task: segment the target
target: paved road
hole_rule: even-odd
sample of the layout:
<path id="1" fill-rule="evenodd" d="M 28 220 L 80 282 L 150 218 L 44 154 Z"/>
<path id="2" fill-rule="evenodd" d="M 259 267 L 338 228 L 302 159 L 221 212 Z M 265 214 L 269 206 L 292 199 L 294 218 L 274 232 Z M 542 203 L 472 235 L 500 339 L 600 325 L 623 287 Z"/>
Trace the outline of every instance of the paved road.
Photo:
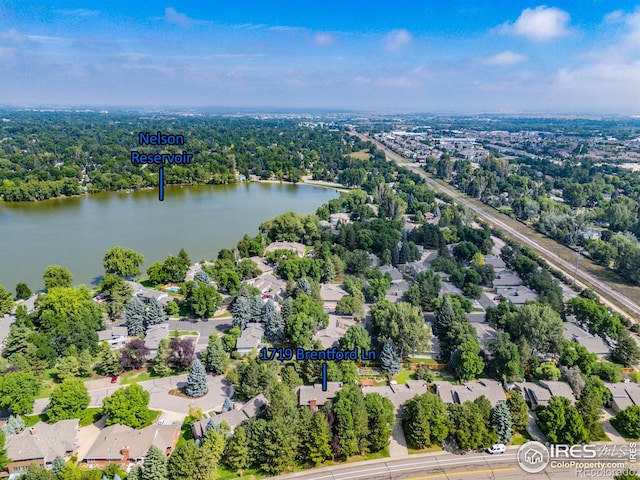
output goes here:
<path id="1" fill-rule="evenodd" d="M 446 187 L 437 182 L 429 176 L 419 167 L 407 159 L 392 151 L 380 143 L 366 136 L 358 135 L 362 138 L 374 142 L 380 148 L 384 150 L 387 158 L 410 170 L 424 178 L 435 189 L 445 193 L 475 213 L 481 218 L 504 231 L 523 244 L 531 247 L 543 258 L 549 262 L 551 266 L 561 271 L 569 277 L 574 277 L 575 265 L 564 260 L 554 253 L 543 249 L 536 242 L 499 219 L 494 215 L 486 212 L 480 208 L 465 195 L 451 187 Z M 593 290 L 601 296 L 604 303 L 623 314 L 628 314 L 620 305 L 633 312 L 640 317 L 640 305 L 614 289 L 596 277 L 584 271 L 578 271 L 578 280 L 586 281 L 590 283 Z"/>
<path id="2" fill-rule="evenodd" d="M 568 469 L 549 469 L 537 475 L 528 474 L 519 467 L 516 460 L 517 447 L 508 450 L 505 454 L 492 456 L 484 453 L 471 453 L 464 455 L 457 455 L 444 453 L 436 454 L 413 455 L 402 459 L 392 460 L 385 459 L 362 462 L 350 465 L 341 465 L 274 477 L 281 480 L 424 480 L 433 478 L 448 479 L 471 479 L 475 480 L 494 479 L 514 480 L 531 479 L 556 479 L 560 480 L 580 478 L 575 471 Z"/>

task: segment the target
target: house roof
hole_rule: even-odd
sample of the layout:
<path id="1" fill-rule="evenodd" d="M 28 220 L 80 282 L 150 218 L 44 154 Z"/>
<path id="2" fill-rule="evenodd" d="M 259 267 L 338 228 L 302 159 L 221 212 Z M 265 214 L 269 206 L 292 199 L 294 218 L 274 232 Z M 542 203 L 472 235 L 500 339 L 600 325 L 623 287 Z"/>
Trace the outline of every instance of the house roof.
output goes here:
<path id="1" fill-rule="evenodd" d="M 153 325 L 148 328 L 145 335 L 145 347 L 151 350 L 156 350 L 159 346 L 161 340 L 169 337 L 169 326 L 165 324 L 160 324 L 156 325 Z"/>
<path id="2" fill-rule="evenodd" d="M 568 383 L 559 381 L 544 380 L 540 380 L 539 383 L 550 391 L 552 396 L 561 396 L 569 399 L 573 405 L 576 400 L 572 390 Z"/>
<path id="3" fill-rule="evenodd" d="M 505 262 L 499 257 L 495 255 L 485 255 L 484 258 L 485 264 L 493 266 L 495 270 L 503 270 L 507 267 L 506 266 Z"/>
<path id="4" fill-rule="evenodd" d="M 501 402 L 507 400 L 504 391 L 500 383 L 497 380 L 483 379 L 478 381 L 468 382 L 463 385 L 453 385 L 447 381 L 435 382 L 437 393 L 444 402 L 450 404 L 455 402 L 461 404 L 467 401 L 473 401 L 479 397 L 484 396 L 488 399 L 492 406 L 494 406 Z"/>
<path id="5" fill-rule="evenodd" d="M 127 327 L 117 326 L 107 330 L 97 331 L 98 337 L 100 342 L 120 337 L 126 337 L 128 334 Z"/>
<path id="6" fill-rule="evenodd" d="M 18 434 L 6 436 L 7 456 L 14 462 L 30 460 L 43 459 L 45 463 L 50 463 L 58 455 L 63 457 L 67 454 L 75 450 L 75 441 L 79 422 L 78 418 L 77 419 L 62 420 L 51 425 L 41 422 L 36 423 L 33 427 L 29 428 Z"/>
<path id="7" fill-rule="evenodd" d="M 269 404 L 268 399 L 262 394 L 260 394 L 251 399 L 239 408 L 230 410 L 219 414 L 212 415 L 211 420 L 218 426 L 225 420 L 232 430 L 246 420 L 254 417 L 264 408 Z M 192 431 L 194 438 L 198 439 L 203 437 L 207 430 L 207 425 L 211 419 L 203 418 L 192 425 Z"/>
<path id="8" fill-rule="evenodd" d="M 257 348 L 262 340 L 262 338 L 264 335 L 264 325 L 259 323 L 248 323 L 246 328 L 242 332 L 241 336 L 237 340 L 236 349 L 248 349 Z"/>
<path id="9" fill-rule="evenodd" d="M 522 279 L 516 274 L 508 272 L 503 272 L 498 275 L 492 282 L 493 287 L 508 286 L 518 286 L 523 284 Z"/>
<path id="10" fill-rule="evenodd" d="M 320 289 L 320 295 L 323 302 L 336 302 L 342 298 L 348 295 L 348 294 L 341 286 L 333 284 L 321 284 Z"/>
<path id="11" fill-rule="evenodd" d="M 385 272 L 390 274 L 392 283 L 402 281 L 403 279 L 402 273 L 395 267 L 387 265 L 380 267 L 380 270 L 384 276 Z"/>
<path id="12" fill-rule="evenodd" d="M 177 442 L 180 432 L 180 425 L 160 425 L 154 424 L 139 430 L 124 425 L 116 424 L 103 429 L 85 456 L 86 460 L 122 460 L 122 449 L 129 448 L 129 458 L 138 459 L 144 457 L 150 446 L 154 445 L 165 453 L 174 447 Z"/>
<path id="13" fill-rule="evenodd" d="M 323 392 L 321 384 L 315 384 L 312 386 L 302 386 L 298 388 L 299 405 L 310 405 L 310 400 L 315 400 L 317 406 L 322 406 L 329 400 L 335 397 L 342 387 L 342 382 L 327 382 L 327 390 Z"/>

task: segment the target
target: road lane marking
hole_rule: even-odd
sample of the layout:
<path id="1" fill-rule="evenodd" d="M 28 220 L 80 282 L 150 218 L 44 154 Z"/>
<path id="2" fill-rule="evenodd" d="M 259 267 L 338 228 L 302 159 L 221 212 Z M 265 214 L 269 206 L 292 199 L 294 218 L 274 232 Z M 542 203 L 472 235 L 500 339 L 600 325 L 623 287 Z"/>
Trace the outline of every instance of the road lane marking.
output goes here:
<path id="1" fill-rule="evenodd" d="M 487 469 L 477 470 L 462 472 L 453 472 L 431 475 L 411 478 L 407 480 L 421 480 L 437 478 L 441 478 L 448 477 L 454 475 L 464 475 L 484 473 L 493 473 L 507 471 L 511 471 L 518 470 L 514 467 L 509 468 L 493 469 Z"/>

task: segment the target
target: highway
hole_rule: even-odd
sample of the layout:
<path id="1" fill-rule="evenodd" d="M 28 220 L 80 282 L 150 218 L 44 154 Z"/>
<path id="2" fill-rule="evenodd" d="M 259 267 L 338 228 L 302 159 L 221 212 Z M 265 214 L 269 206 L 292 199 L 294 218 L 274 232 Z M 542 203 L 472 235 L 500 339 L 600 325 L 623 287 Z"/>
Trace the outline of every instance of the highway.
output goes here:
<path id="1" fill-rule="evenodd" d="M 453 480 L 457 479 L 478 480 L 498 479 L 505 480 L 536 479 L 555 479 L 562 480 L 580 478 L 575 469 L 564 468 L 560 469 L 550 467 L 538 474 L 527 474 L 517 465 L 516 456 L 518 447 L 510 447 L 506 454 L 492 456 L 484 453 L 469 453 L 465 455 L 458 455 L 446 453 L 413 455 L 396 460 L 384 459 L 361 462 L 317 469 L 274 477 L 280 480 L 419 480 L 436 479 Z"/>
<path id="2" fill-rule="evenodd" d="M 361 134 L 357 134 L 361 139 L 374 142 L 377 146 L 385 152 L 388 160 L 394 161 L 399 165 L 410 170 L 424 178 L 428 184 L 437 190 L 448 195 L 496 228 L 502 230 L 521 243 L 532 248 L 554 268 L 564 273 L 569 278 L 573 277 L 575 265 L 564 260 L 554 253 L 544 249 L 526 235 L 521 233 L 492 214 L 486 212 L 480 208 L 468 197 L 452 187 L 444 186 L 429 176 L 418 166 L 407 159 L 392 151 L 379 142 Z M 584 271 L 579 271 L 577 277 L 578 285 L 583 288 L 587 286 L 579 280 L 590 283 L 589 287 L 599 296 L 606 305 L 624 315 L 628 315 L 629 311 L 634 313 L 635 320 L 640 319 L 640 305 L 614 289 L 598 278 Z"/>

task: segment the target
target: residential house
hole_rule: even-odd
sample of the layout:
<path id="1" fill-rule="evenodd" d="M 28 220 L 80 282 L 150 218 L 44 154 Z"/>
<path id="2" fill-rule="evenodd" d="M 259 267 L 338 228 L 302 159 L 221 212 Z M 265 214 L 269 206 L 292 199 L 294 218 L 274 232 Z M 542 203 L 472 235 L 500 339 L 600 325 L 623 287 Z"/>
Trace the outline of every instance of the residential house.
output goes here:
<path id="1" fill-rule="evenodd" d="M 507 268 L 506 264 L 499 256 L 493 255 L 485 255 L 484 258 L 485 264 L 493 267 L 496 274 L 500 274 L 502 272 Z"/>
<path id="2" fill-rule="evenodd" d="M 492 283 L 494 288 L 507 287 L 519 286 L 523 284 L 521 277 L 514 273 L 505 271 L 498 274 Z"/>
<path id="3" fill-rule="evenodd" d="M 501 385 L 498 381 L 489 379 L 483 379 L 481 380 L 468 382 L 462 385 L 453 385 L 449 382 L 443 381 L 434 383 L 436 387 L 436 394 L 442 399 L 445 404 L 449 404 L 456 403 L 461 404 L 467 401 L 473 401 L 484 395 L 494 407 L 499 403 L 507 400 L 503 389 Z"/>
<path id="4" fill-rule="evenodd" d="M 339 213 L 330 214 L 329 218 L 329 222 L 332 228 L 336 228 L 338 225 L 351 223 L 350 213 L 341 212 L 337 212 Z"/>
<path id="5" fill-rule="evenodd" d="M 567 321 L 563 323 L 563 337 L 568 340 L 576 342 L 586 348 L 590 352 L 595 354 L 602 358 L 608 356 L 610 352 L 610 348 L 604 340 L 600 336 L 591 334 L 575 322 L 575 317 L 571 316 L 567 316 Z"/>
<path id="6" fill-rule="evenodd" d="M 55 457 L 60 456 L 67 460 L 77 451 L 77 436 L 79 420 L 73 419 L 60 421 L 50 425 L 43 422 L 39 422 L 18 434 L 6 436 L 7 457 L 11 459 L 7 467 L 9 475 L 18 474 L 27 469 L 29 465 L 33 463 L 49 469 Z"/>
<path id="7" fill-rule="evenodd" d="M 104 468 L 111 463 L 117 463 L 126 470 L 128 466 L 142 462 L 149 448 L 154 445 L 167 456 L 174 450 L 180 435 L 180 425 L 164 425 L 154 424 L 139 430 L 123 425 L 117 424 L 105 428 L 100 432 L 97 438 L 84 457 L 84 462 L 91 468 Z"/>
<path id="8" fill-rule="evenodd" d="M 428 391 L 428 386 L 425 381 L 417 380 L 409 380 L 404 384 L 398 384 L 378 387 L 370 386 L 365 386 L 364 381 L 361 389 L 363 394 L 365 395 L 369 393 L 377 393 L 389 399 L 392 402 L 397 412 L 402 405 L 415 396 L 423 394 Z"/>
<path id="9" fill-rule="evenodd" d="M 106 330 L 98 331 L 98 339 L 99 343 L 106 342 L 108 343 L 111 349 L 117 349 L 122 348 L 126 345 L 127 341 L 128 335 L 127 327 L 121 326 L 117 326 Z"/>
<path id="10" fill-rule="evenodd" d="M 613 383 L 604 383 L 611 394 L 611 398 L 610 403 L 611 407 L 616 413 L 632 405 L 640 405 L 640 385 L 634 382 L 627 382 Z"/>
<path id="11" fill-rule="evenodd" d="M 320 287 L 320 296 L 323 302 L 324 309 L 328 311 L 335 311 L 338 301 L 344 297 L 348 295 L 348 294 L 341 286 L 333 284 L 326 284 L 322 283 Z"/>
<path id="12" fill-rule="evenodd" d="M 260 323 L 254 323 L 252 322 L 247 324 L 246 328 L 242 332 L 241 336 L 237 339 L 236 348 L 240 355 L 248 355 L 253 349 L 257 349 L 261 347 L 262 339 L 264 335 L 264 325 Z"/>
<path id="13" fill-rule="evenodd" d="M 539 298 L 537 293 L 527 287 L 523 286 L 519 286 L 517 287 L 508 287 L 504 289 L 497 288 L 496 291 L 499 292 L 501 296 L 505 297 L 510 304 L 519 306 L 522 305 L 528 301 L 535 301 Z"/>
<path id="14" fill-rule="evenodd" d="M 163 307 L 167 305 L 170 299 L 168 293 L 153 289 L 148 288 L 136 282 L 128 281 L 126 282 L 131 286 L 133 291 L 133 295 L 140 299 L 144 303 L 150 303 L 154 299 L 158 301 Z"/>
<path id="15" fill-rule="evenodd" d="M 392 284 L 402 282 L 404 279 L 401 272 L 395 267 L 387 265 L 379 267 L 380 272 L 384 275 L 387 273 L 389 273 L 391 277 L 391 282 Z"/>
<path id="16" fill-rule="evenodd" d="M 318 407 L 322 406 L 330 400 L 334 398 L 343 385 L 342 382 L 327 382 L 327 390 L 323 392 L 321 384 L 315 384 L 312 386 L 303 386 L 299 387 L 297 392 L 300 406 L 309 406 L 310 409 L 316 411 Z"/>
<path id="17" fill-rule="evenodd" d="M 564 382 L 554 381 L 547 381 L 545 380 L 538 383 L 528 382 L 515 383 L 514 388 L 521 393 L 529 404 L 532 410 L 539 406 L 547 406 L 552 396 L 562 396 L 569 399 L 575 405 L 575 398 L 569 385 Z"/>
<path id="18" fill-rule="evenodd" d="M 328 325 L 326 328 L 319 330 L 313 335 L 313 339 L 320 341 L 324 348 L 330 348 L 337 345 L 339 341 L 345 334 L 349 327 L 357 323 L 357 322 L 352 316 L 342 316 L 331 314 L 330 313 Z"/>
<path id="19" fill-rule="evenodd" d="M 305 257 L 306 247 L 304 244 L 296 242 L 274 242 L 264 248 L 264 254 L 265 256 L 270 252 L 278 250 L 291 250 L 295 252 L 299 258 Z"/>
<path id="20" fill-rule="evenodd" d="M 263 394 L 259 394 L 241 406 L 218 414 L 214 414 L 209 418 L 204 418 L 192 424 L 192 433 L 195 440 L 199 440 L 203 438 L 207 431 L 207 425 L 211 422 L 219 427 L 224 420 L 230 427 L 232 434 L 236 427 L 246 420 L 254 417 L 267 407 L 269 403 L 267 398 Z"/>
<path id="21" fill-rule="evenodd" d="M 392 283 L 388 290 L 386 291 L 385 298 L 386 299 L 393 303 L 398 303 L 396 302 L 402 301 L 403 294 L 410 288 L 410 284 L 407 281 L 403 280 L 396 283 Z"/>
<path id="22" fill-rule="evenodd" d="M 152 325 L 148 327 L 145 336 L 144 342 L 147 349 L 149 349 L 149 358 L 155 358 L 161 340 L 169 338 L 169 325 L 165 323 L 162 324 Z"/>
<path id="23" fill-rule="evenodd" d="M 286 288 L 286 281 L 276 277 L 271 273 L 264 273 L 254 278 L 247 280 L 246 283 L 257 288 L 261 293 L 264 298 L 269 297 L 276 301 L 284 300 L 284 292 Z"/>

